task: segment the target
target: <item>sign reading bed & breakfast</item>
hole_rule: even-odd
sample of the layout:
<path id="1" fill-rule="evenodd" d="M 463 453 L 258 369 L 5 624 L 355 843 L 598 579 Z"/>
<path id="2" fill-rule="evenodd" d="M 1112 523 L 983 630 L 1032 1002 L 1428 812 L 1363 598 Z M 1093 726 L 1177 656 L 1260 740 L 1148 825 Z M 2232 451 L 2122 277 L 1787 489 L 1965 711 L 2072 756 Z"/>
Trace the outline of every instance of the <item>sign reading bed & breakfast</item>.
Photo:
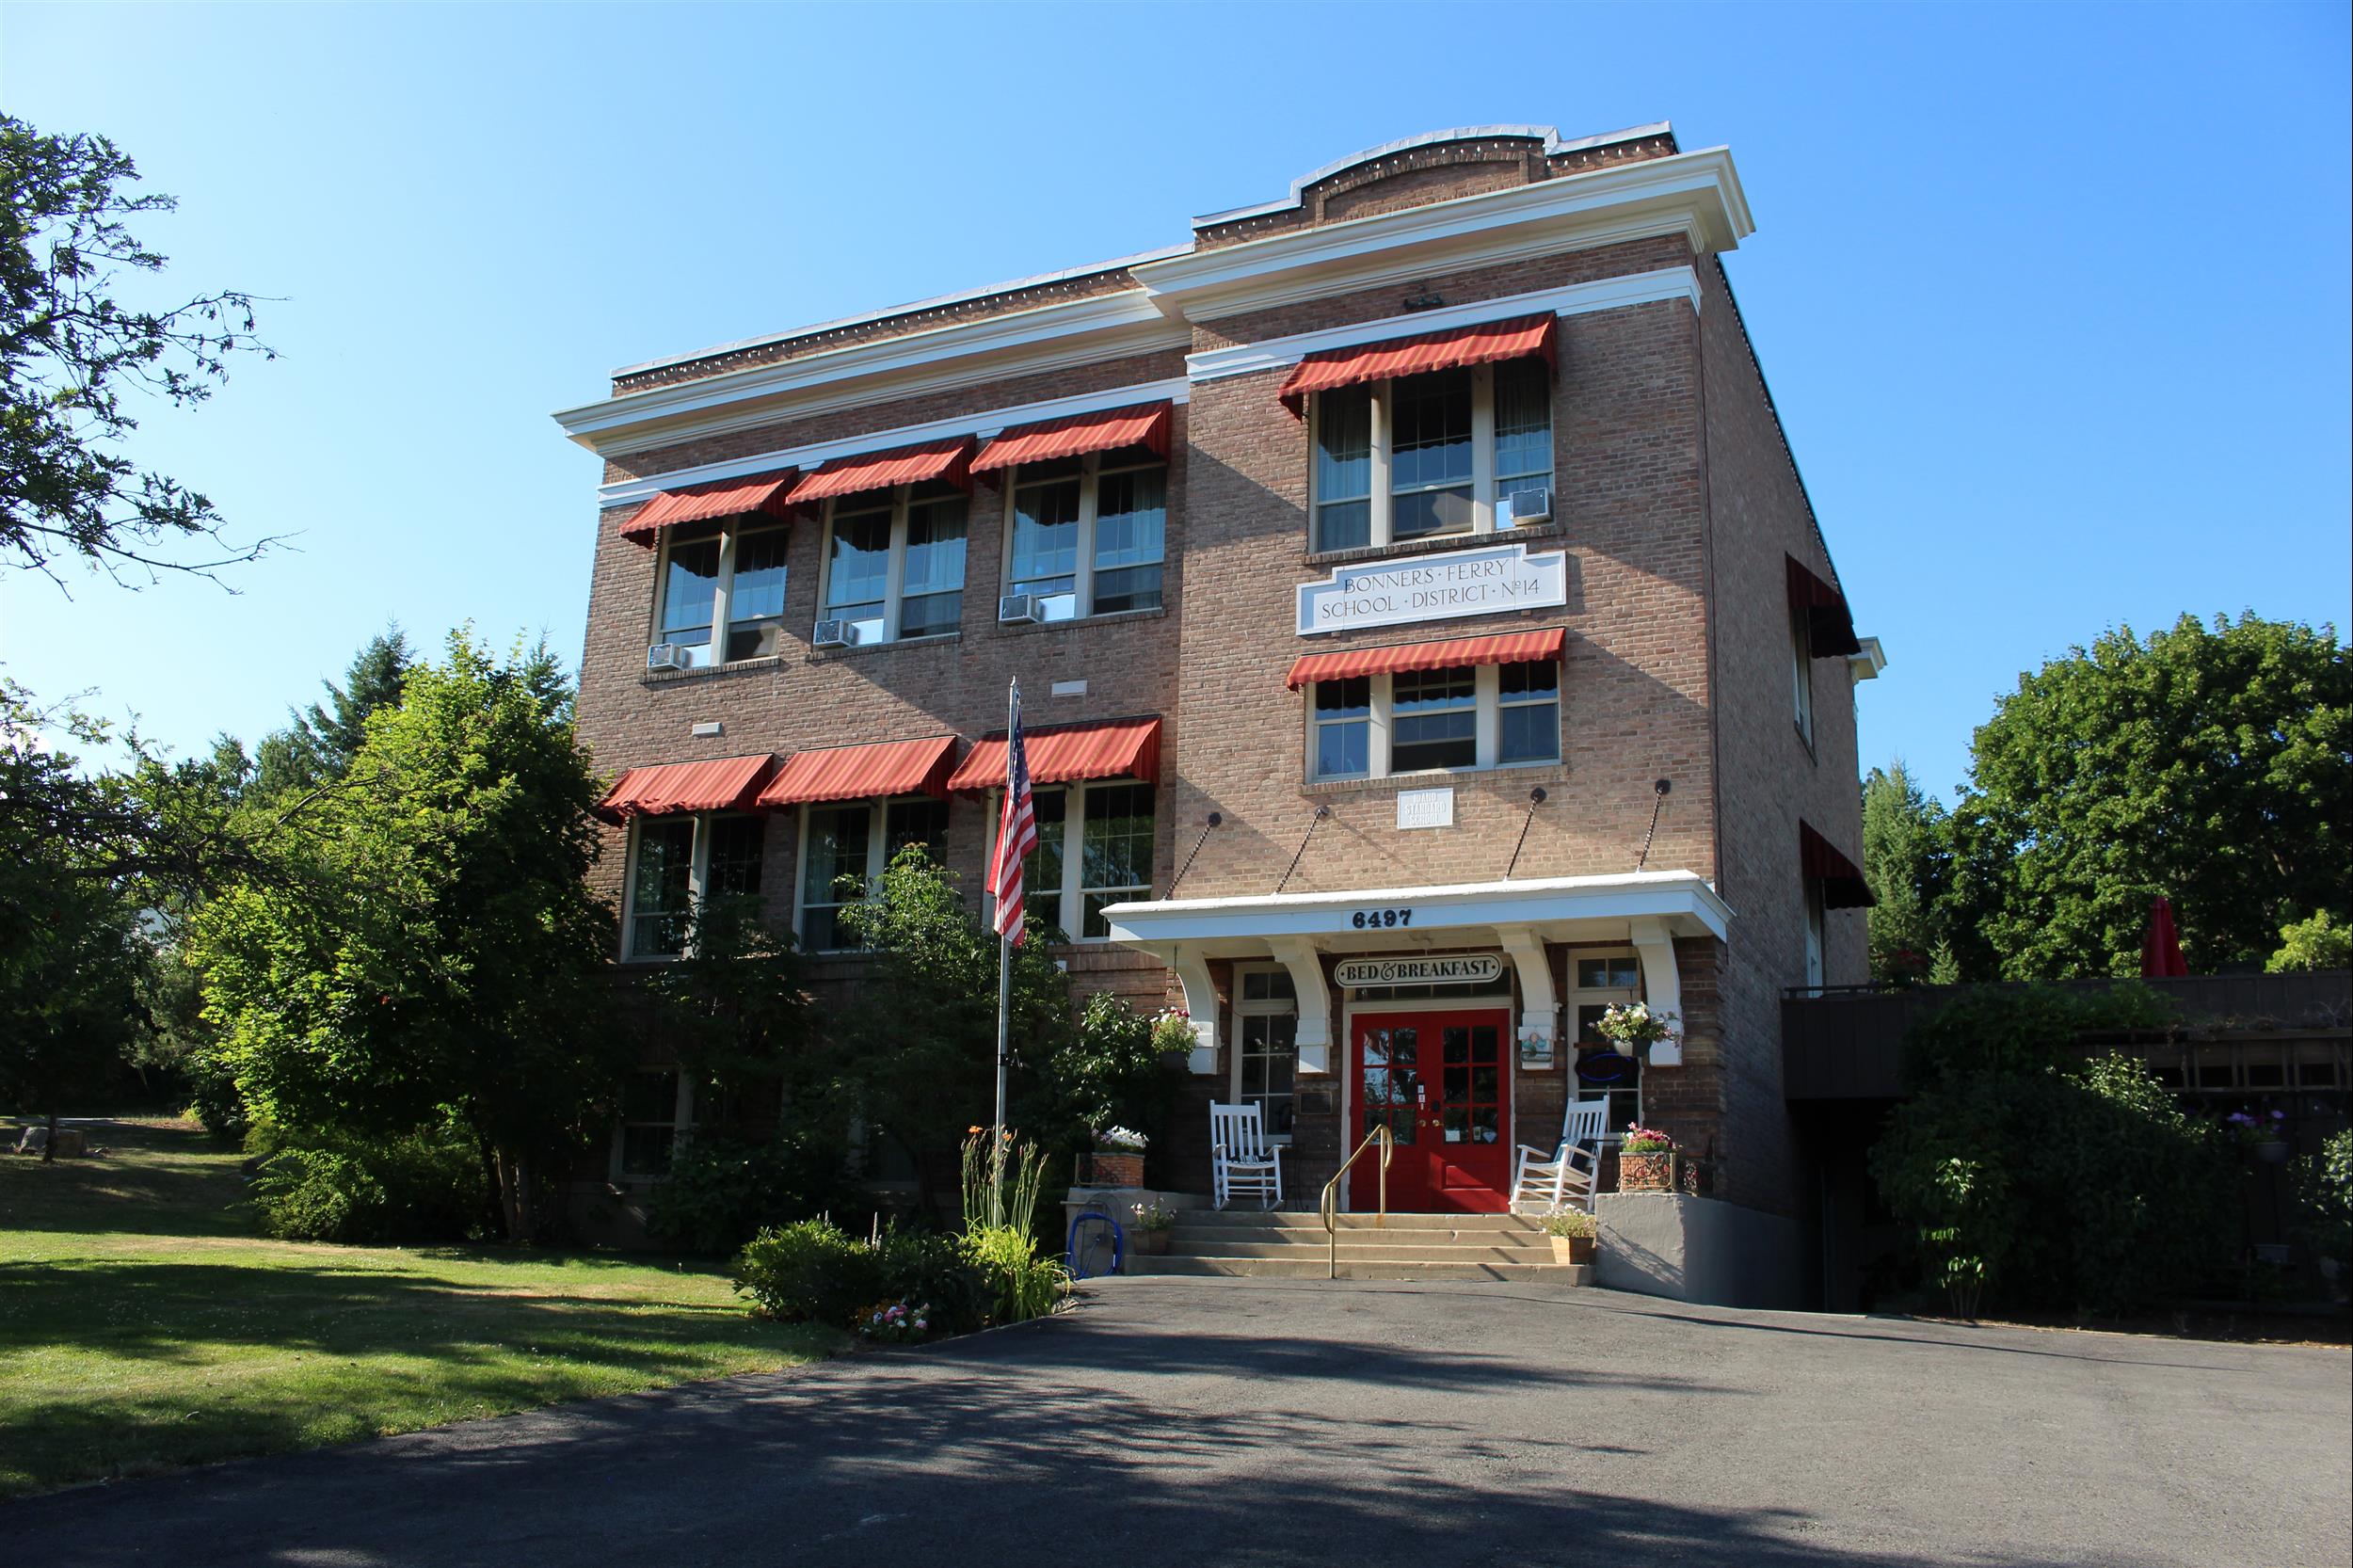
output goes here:
<path id="1" fill-rule="evenodd" d="M 1341 986 L 1353 987 L 1409 984 L 1467 984 L 1491 983 L 1499 980 L 1504 972 L 1501 958 L 1494 953 L 1441 956 L 1345 960 L 1335 966 L 1335 978 Z"/>
<path id="2" fill-rule="evenodd" d="M 1298 634 L 1308 635 L 1531 608 L 1559 607 L 1566 604 L 1565 552 L 1530 554 L 1524 544 L 1516 543 L 1337 568 L 1325 582 L 1304 584 L 1297 590 Z"/>

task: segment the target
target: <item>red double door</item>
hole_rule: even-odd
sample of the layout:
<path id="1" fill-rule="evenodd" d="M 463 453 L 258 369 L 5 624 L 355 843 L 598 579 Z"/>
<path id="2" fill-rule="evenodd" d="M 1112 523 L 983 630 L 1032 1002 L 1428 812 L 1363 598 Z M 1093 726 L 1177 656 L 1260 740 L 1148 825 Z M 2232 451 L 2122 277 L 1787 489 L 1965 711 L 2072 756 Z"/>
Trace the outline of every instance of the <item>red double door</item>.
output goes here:
<path id="1" fill-rule="evenodd" d="M 1393 1211 L 1500 1212 L 1509 1206 L 1510 1154 L 1509 1010 L 1491 1008 L 1374 1014 L 1357 1017 L 1352 1032 L 1350 1066 L 1354 1112 L 1350 1148 L 1386 1123 L 1397 1147 L 1388 1173 L 1387 1202 Z M 1368 1153 L 1351 1172 L 1351 1206 L 1359 1212 L 1372 1209 L 1379 1201 L 1378 1153 Z"/>

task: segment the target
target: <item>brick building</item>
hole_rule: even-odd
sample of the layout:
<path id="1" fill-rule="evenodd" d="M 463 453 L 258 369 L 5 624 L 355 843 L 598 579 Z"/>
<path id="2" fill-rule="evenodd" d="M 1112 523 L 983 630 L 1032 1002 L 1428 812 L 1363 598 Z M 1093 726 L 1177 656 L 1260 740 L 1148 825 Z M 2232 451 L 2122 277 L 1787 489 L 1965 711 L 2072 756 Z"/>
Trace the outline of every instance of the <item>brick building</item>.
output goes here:
<path id="1" fill-rule="evenodd" d="M 1783 988 L 1865 978 L 1853 681 L 1877 671 L 1877 645 L 1859 638 L 1721 264 L 1752 228 L 1732 158 L 1656 125 L 1574 141 L 1543 127 L 1477 127 L 1401 140 L 1317 169 L 1280 199 L 1196 219 L 1180 246 L 621 370 L 606 397 L 556 417 L 605 463 L 579 709 L 582 732 L 617 782 L 605 874 L 624 911 L 624 964 L 673 954 L 685 908 L 704 889 L 755 889 L 815 953 L 836 950 L 839 876 L 872 876 L 896 844 L 924 840 L 978 888 L 994 827 L 1007 680 L 1019 678 L 1042 824 L 1031 914 L 1068 931 L 1067 966 L 1083 985 L 1187 1006 L 1196 1032 L 1185 1113 L 1158 1159 L 1164 1184 L 1207 1191 L 1207 1104 L 1255 1100 L 1289 1145 L 1288 1183 L 1307 1196 L 1384 1115 L 1402 1143 L 1392 1201 L 1443 1209 L 1499 1208 L 1514 1143 L 1551 1144 L 1570 1094 L 1609 1094 L 1614 1122 L 1657 1124 L 1708 1159 L 1715 1197 L 1753 1216 L 1791 1216 L 1801 1201 L 1779 1064 Z M 1640 997 L 1680 1016 L 1683 1035 L 1635 1063 L 1595 1050 L 1590 1025 L 1609 1002 Z M 692 1096 L 655 1078 L 614 1146 L 616 1178 L 654 1162 Z"/>

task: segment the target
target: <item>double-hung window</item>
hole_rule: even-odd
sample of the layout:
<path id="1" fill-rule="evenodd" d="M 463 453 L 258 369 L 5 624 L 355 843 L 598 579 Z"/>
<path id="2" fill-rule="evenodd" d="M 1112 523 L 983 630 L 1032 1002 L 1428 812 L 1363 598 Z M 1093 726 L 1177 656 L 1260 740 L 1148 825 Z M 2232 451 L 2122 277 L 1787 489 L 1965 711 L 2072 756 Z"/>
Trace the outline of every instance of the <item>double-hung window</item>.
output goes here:
<path id="1" fill-rule="evenodd" d="M 1641 1120 L 1641 1083 L 1642 1064 L 1639 1055 L 1625 1054 L 1600 1032 L 1599 1026 L 1609 1006 L 1626 1006 L 1642 999 L 1642 984 L 1638 958 L 1632 952 L 1594 955 L 1571 954 L 1573 984 L 1570 1007 L 1576 1098 L 1609 1100 L 1609 1129 L 1614 1133 Z"/>
<path id="2" fill-rule="evenodd" d="M 669 1175 L 680 1143 L 696 1119 L 696 1097 L 693 1081 L 675 1069 L 635 1071 L 624 1083 L 613 1158 L 613 1174 L 618 1179 L 650 1180 Z"/>
<path id="3" fill-rule="evenodd" d="M 757 526 L 711 525 L 668 530 L 663 539 L 654 642 L 686 649 L 686 662 L 693 667 L 772 656 L 778 652 L 785 597 L 787 528 L 762 521 Z"/>
<path id="4" fill-rule="evenodd" d="M 1552 384 L 1549 367 L 1541 360 L 1528 359 L 1385 380 L 1319 394 L 1313 398 L 1312 515 L 1315 551 L 1347 550 L 1449 536 L 1486 533 L 1513 527 L 1513 499 L 1549 490 L 1553 472 Z"/>
<path id="5" fill-rule="evenodd" d="M 635 961 L 677 957 L 686 950 L 696 905 L 714 898 L 758 898 L 760 888 L 766 818 L 760 814 L 704 813 L 638 818 L 633 826 L 624 922 L 625 957 Z"/>
<path id="6" fill-rule="evenodd" d="M 936 856 L 945 844 L 948 803 L 925 795 L 894 800 L 811 805 L 804 808 L 797 930 L 803 949 L 817 952 L 854 950 L 861 943 L 841 912 L 872 897 L 891 856 L 911 844 L 920 844 Z"/>
<path id="7" fill-rule="evenodd" d="M 1024 865 L 1025 925 L 1038 929 L 1052 927 L 1082 941 L 1107 938 L 1110 926 L 1101 912 L 1111 904 L 1150 897 L 1155 847 L 1155 818 L 1152 784 L 1113 778 L 1033 790 L 1032 809 L 1038 842 Z"/>
<path id="8" fill-rule="evenodd" d="M 968 503 L 961 489 L 942 481 L 838 497 L 829 505 L 820 619 L 849 622 L 856 630 L 852 641 L 866 645 L 954 632 L 960 625 L 965 575 Z"/>
<path id="9" fill-rule="evenodd" d="M 1560 664 L 1543 661 L 1496 665 L 1469 665 L 1316 681 L 1310 686 L 1308 757 L 1310 777 L 1317 780 L 1363 778 L 1437 771 L 1463 771 L 1557 762 L 1561 757 Z"/>
<path id="10" fill-rule="evenodd" d="M 1038 620 L 1048 622 L 1161 607 L 1166 548 L 1166 465 L 1159 459 L 1135 456 L 1130 449 L 1020 467 L 1008 489 L 1006 593 L 1032 597 Z"/>
<path id="11" fill-rule="evenodd" d="M 1297 1000 L 1289 972 L 1279 968 L 1243 968 L 1238 976 L 1239 989 L 1235 999 L 1236 1034 L 1231 1090 L 1235 1103 L 1258 1105 L 1262 1111 L 1262 1126 L 1271 1136 L 1288 1143 L 1293 1128 L 1296 1065 Z"/>

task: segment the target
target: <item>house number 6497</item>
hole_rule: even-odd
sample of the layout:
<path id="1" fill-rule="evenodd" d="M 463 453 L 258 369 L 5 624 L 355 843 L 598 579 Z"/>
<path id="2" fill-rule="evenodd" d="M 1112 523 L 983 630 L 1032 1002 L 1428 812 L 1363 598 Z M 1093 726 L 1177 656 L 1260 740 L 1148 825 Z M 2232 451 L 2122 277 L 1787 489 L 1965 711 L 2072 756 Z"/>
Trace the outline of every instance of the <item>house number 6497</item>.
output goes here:
<path id="1" fill-rule="evenodd" d="M 1352 918 L 1352 925 L 1357 929 L 1390 928 L 1410 926 L 1414 912 L 1411 907 L 1400 908 L 1371 909 L 1355 911 Z"/>

